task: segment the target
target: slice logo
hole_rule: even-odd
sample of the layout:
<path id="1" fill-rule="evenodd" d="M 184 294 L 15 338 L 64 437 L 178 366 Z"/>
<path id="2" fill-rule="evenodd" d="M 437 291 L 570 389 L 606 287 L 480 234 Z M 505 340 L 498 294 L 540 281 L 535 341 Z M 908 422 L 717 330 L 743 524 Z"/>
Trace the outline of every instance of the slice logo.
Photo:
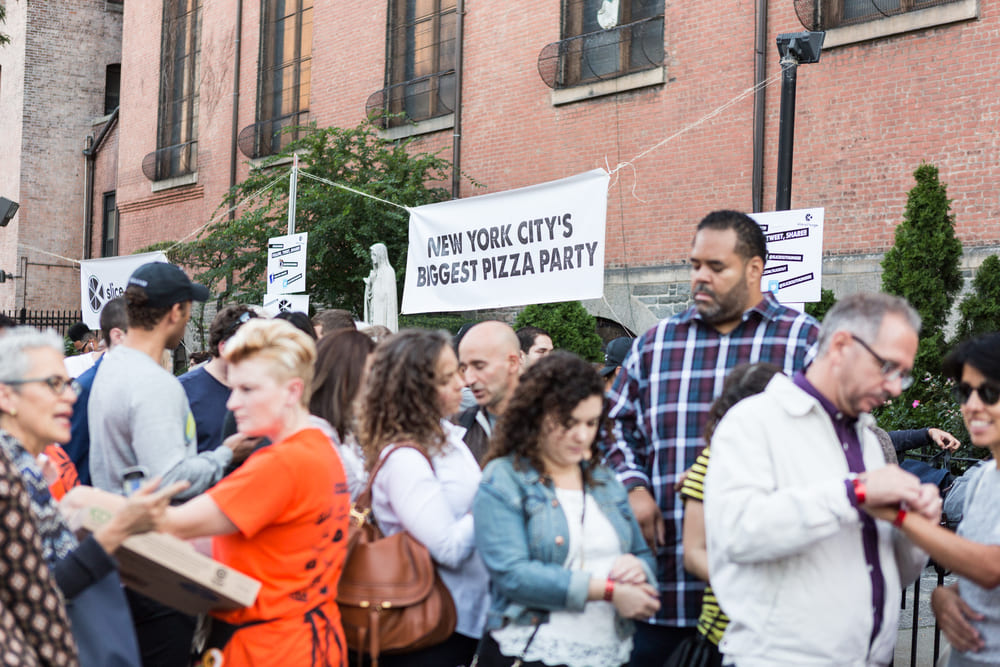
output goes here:
<path id="1" fill-rule="evenodd" d="M 99 313 L 105 304 L 110 300 L 124 294 L 124 288 L 116 285 L 111 280 L 105 286 L 97 275 L 91 275 L 88 279 L 87 302 L 92 312 Z"/>
<path id="2" fill-rule="evenodd" d="M 96 276 L 90 276 L 88 282 L 88 302 L 91 309 L 95 313 L 99 312 L 105 303 L 104 292 L 104 287 Z"/>

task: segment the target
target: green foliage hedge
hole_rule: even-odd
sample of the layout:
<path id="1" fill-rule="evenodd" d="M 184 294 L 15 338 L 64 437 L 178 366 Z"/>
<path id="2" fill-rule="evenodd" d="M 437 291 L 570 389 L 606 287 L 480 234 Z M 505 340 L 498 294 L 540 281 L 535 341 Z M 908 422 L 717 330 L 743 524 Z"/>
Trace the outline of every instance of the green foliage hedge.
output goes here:
<path id="1" fill-rule="evenodd" d="M 518 316 L 515 323 L 515 329 L 525 326 L 536 326 L 549 332 L 555 348 L 572 351 L 588 361 L 595 362 L 603 359 L 601 351 L 602 342 L 596 331 L 596 318 L 587 312 L 580 301 L 528 305 Z"/>

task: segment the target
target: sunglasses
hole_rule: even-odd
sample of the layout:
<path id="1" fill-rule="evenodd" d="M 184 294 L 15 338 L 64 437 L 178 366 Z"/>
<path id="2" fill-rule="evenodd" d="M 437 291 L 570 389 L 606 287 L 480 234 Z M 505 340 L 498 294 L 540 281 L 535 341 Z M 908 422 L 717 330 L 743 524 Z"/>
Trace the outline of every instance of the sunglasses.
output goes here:
<path id="1" fill-rule="evenodd" d="M 3 381 L 3 384 L 14 386 L 22 385 L 32 383 L 45 383 L 57 396 L 62 395 L 66 388 L 69 387 L 78 395 L 80 394 L 82 387 L 76 380 L 64 376 L 56 375 L 43 378 L 29 378 L 18 380 Z"/>
<path id="2" fill-rule="evenodd" d="M 1000 385 L 988 382 L 984 382 L 977 387 L 973 387 L 969 384 L 965 382 L 961 382 L 954 387 L 953 392 L 956 400 L 962 405 L 966 404 L 974 391 L 985 405 L 994 406 L 1000 399 Z"/>

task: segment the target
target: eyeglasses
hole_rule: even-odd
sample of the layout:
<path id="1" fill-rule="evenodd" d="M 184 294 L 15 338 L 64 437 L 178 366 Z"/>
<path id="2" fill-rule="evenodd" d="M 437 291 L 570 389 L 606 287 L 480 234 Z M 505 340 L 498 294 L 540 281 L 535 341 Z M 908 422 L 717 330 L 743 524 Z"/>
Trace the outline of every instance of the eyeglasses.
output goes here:
<path id="1" fill-rule="evenodd" d="M 964 381 L 954 387 L 953 391 L 955 399 L 962 405 L 966 404 L 970 398 L 972 393 L 976 392 L 982 402 L 986 405 L 993 406 L 1000 400 L 1000 385 L 988 382 L 984 382 L 977 387 L 973 387 Z"/>
<path id="2" fill-rule="evenodd" d="M 67 387 L 71 388 L 75 394 L 79 395 L 82 389 L 81 385 L 74 379 L 58 375 L 54 375 L 44 378 L 30 378 L 15 380 L 4 381 L 1 383 L 14 386 L 32 383 L 45 383 L 57 396 L 61 396 Z"/>
<path id="3" fill-rule="evenodd" d="M 880 373 L 886 381 L 893 382 L 899 379 L 902 390 L 905 390 L 912 386 L 914 379 L 909 371 L 902 369 L 898 363 L 886 359 L 878 354 L 864 341 L 856 335 L 851 334 L 852 339 L 861 345 L 880 365 Z"/>

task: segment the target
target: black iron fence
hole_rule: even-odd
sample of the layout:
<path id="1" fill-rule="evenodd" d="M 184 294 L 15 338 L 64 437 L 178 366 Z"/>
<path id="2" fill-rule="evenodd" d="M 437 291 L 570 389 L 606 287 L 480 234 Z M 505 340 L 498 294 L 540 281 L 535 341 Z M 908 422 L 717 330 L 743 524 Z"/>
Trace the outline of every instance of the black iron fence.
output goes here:
<path id="1" fill-rule="evenodd" d="M 42 329 L 53 328 L 64 337 L 71 326 L 82 319 L 82 311 L 62 310 L 30 310 L 24 308 L 17 310 L 3 311 L 2 314 L 12 319 L 19 325 L 28 325 Z"/>

